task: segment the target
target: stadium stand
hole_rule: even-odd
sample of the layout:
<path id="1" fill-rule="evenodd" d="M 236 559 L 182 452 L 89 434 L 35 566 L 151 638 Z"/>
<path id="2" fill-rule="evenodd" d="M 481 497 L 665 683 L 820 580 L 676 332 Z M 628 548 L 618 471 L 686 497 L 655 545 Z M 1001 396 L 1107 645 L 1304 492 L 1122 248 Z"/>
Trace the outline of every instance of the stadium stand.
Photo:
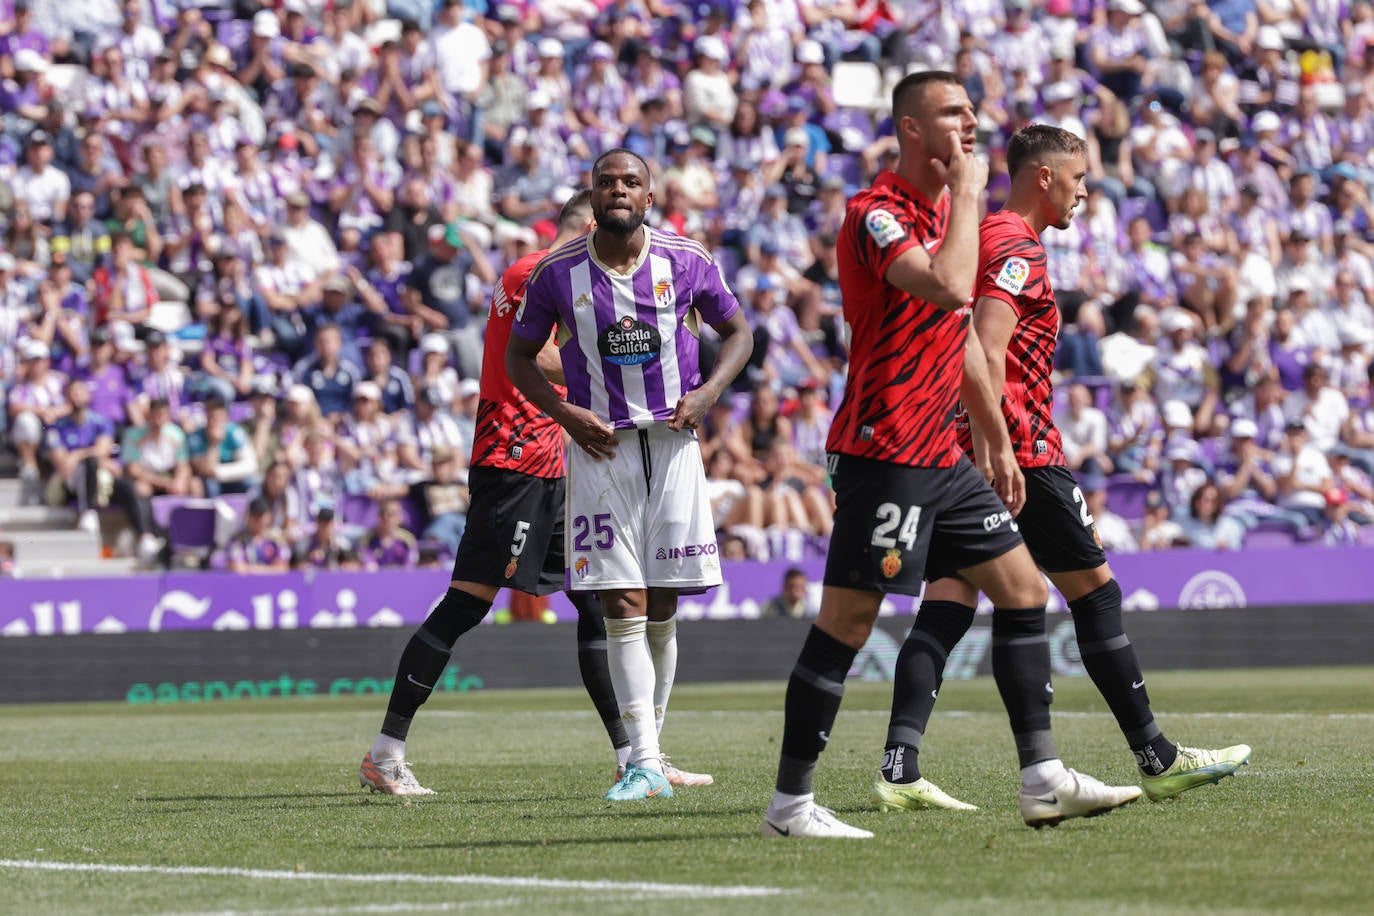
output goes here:
<path id="1" fill-rule="evenodd" d="M 1072 226 L 1044 238 L 1064 320 L 1059 353 L 1062 421 L 1084 481 L 1105 478 L 1107 506 L 1143 536 L 1155 501 L 1184 534 L 1139 538 L 1142 545 L 1369 544 L 1374 516 L 1374 408 L 1370 403 L 1374 286 L 1369 190 L 1374 180 L 1374 18 L 1367 3 L 1324 0 L 1298 5 L 1239 0 L 1205 21 L 1186 2 L 1123 0 L 887 0 L 858 6 L 802 0 L 690 3 L 679 0 L 597 0 L 590 19 L 556 2 L 290 0 L 283 3 L 12 0 L 0 25 L 0 371 L 4 394 L 0 537 L 17 543 L 14 567 L 26 575 L 124 572 L 210 558 L 236 529 L 249 496 L 268 497 L 275 526 L 299 539 L 331 508 L 355 538 L 374 521 L 378 499 L 400 498 L 416 537 L 430 524 L 423 497 L 437 449 L 465 456 L 472 428 L 482 325 L 492 280 L 510 261 L 549 242 L 557 210 L 602 151 L 623 143 L 656 165 L 658 229 L 694 236 L 713 249 L 756 327 L 756 360 L 702 437 L 715 469 L 721 533 L 755 559 L 823 553 L 827 528 L 815 511 L 828 410 L 841 387 L 845 347 L 832 242 L 847 198 L 895 156 L 887 91 L 908 70 L 940 67 L 958 72 L 978 110 L 981 148 L 993 163 L 989 208 L 1006 192 L 1005 143 L 1017 127 L 1054 122 L 1089 141 L 1091 199 Z M 1208 480 L 1219 488 L 1218 518 L 1194 517 L 1190 497 Z M 73 405 L 68 379 L 84 380 L 90 406 Z M 421 391 L 440 419 L 419 421 L 413 404 Z M 1068 396 L 1071 381 L 1085 382 L 1085 403 Z M 1245 535 L 1217 535 L 1221 517 Z M 777 407 L 754 408 L 765 389 Z"/>

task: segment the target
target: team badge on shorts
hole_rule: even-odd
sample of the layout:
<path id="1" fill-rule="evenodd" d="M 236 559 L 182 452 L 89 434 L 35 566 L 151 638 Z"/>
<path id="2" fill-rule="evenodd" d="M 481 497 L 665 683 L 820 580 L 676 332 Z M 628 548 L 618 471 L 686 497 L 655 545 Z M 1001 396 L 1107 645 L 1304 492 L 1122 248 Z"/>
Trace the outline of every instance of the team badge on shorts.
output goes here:
<path id="1" fill-rule="evenodd" d="M 518 564 L 518 558 L 512 556 L 504 571 L 505 578 L 510 579 L 515 575 Z"/>
<path id="2" fill-rule="evenodd" d="M 883 209 L 875 209 L 868 214 L 865 220 L 865 226 L 875 242 L 879 247 L 884 248 L 903 237 L 906 233 L 893 214 Z"/>
<path id="3" fill-rule="evenodd" d="M 578 557 L 574 564 L 574 569 L 579 578 L 585 578 L 588 574 L 590 565 L 589 560 L 585 557 Z"/>
<path id="4" fill-rule="evenodd" d="M 995 281 L 997 286 L 1014 295 L 1020 294 L 1030 274 L 1030 268 L 1028 263 L 1025 259 L 1014 257 L 1006 260 Z"/>
<path id="5" fill-rule="evenodd" d="M 881 569 L 884 576 L 890 579 L 894 577 L 901 571 L 902 565 L 902 560 L 900 551 L 894 548 L 887 551 L 881 563 Z"/>

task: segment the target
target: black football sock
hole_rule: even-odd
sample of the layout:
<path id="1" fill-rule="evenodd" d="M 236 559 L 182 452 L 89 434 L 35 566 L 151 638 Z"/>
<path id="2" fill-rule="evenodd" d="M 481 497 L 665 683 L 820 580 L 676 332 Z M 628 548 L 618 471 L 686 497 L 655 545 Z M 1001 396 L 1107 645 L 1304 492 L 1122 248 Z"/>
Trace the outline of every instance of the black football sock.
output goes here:
<path id="1" fill-rule="evenodd" d="M 1040 608 L 994 609 L 992 632 L 992 661 L 994 678 L 1008 715 L 1021 769 L 1042 761 L 1058 758 L 1052 735 L 1049 707 L 1052 701 L 1050 654 L 1045 629 L 1045 608 Z"/>
<path id="2" fill-rule="evenodd" d="M 1176 747 L 1163 735 L 1153 717 L 1138 660 L 1124 628 L 1122 613 L 1122 591 L 1117 581 L 1113 579 L 1094 591 L 1069 603 L 1074 621 L 1081 659 L 1085 668 L 1115 717 L 1143 772 L 1156 776 L 1172 765 L 1177 755 Z"/>
<path id="3" fill-rule="evenodd" d="M 578 664 L 583 684 L 601 719 L 614 748 L 618 749 L 628 747 L 630 742 L 622 720 L 610 675 L 607 653 L 607 638 L 602 608 L 596 593 L 568 591 L 567 596 L 578 612 L 577 631 Z"/>
<path id="4" fill-rule="evenodd" d="M 858 652 L 812 625 L 789 680 L 786 693 L 784 730 L 776 787 L 778 792 L 790 795 L 805 795 L 812 792 L 812 780 L 816 763 L 827 742 L 843 697 L 845 678 Z"/>
<path id="5" fill-rule="evenodd" d="M 413 718 L 421 705 L 427 701 L 450 659 L 452 647 L 460 636 L 482 621 L 491 607 L 491 603 L 461 590 L 449 588 L 444 597 L 409 641 L 402 653 L 381 733 L 404 742 Z"/>
<path id="6" fill-rule="evenodd" d="M 899 652 L 894 675 L 893 701 L 882 766 L 883 779 L 892 783 L 911 783 L 919 780 L 918 752 L 942 683 L 944 668 L 949 654 L 971 626 L 975 613 L 973 607 L 950 601 L 927 601 L 922 603 L 916 621 Z"/>

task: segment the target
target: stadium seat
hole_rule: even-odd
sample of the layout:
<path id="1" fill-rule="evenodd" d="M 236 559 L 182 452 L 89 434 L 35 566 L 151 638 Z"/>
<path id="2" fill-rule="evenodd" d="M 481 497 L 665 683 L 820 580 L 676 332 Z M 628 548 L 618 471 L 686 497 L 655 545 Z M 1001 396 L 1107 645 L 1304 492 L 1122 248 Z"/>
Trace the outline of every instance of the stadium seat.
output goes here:
<path id="1" fill-rule="evenodd" d="M 202 508 L 213 508 L 213 500 L 204 498 L 167 495 L 152 496 L 150 501 L 153 519 L 156 525 L 165 530 L 169 528 L 172 514 L 179 507 Z"/>
<path id="2" fill-rule="evenodd" d="M 1108 508 L 1130 523 L 1144 518 L 1147 498 L 1154 486 L 1125 475 L 1117 475 L 1108 479 L 1106 490 Z"/>
<path id="3" fill-rule="evenodd" d="M 878 67 L 872 63 L 840 61 L 836 64 L 832 76 L 831 83 L 836 104 L 840 106 L 870 110 L 886 106 L 883 90 L 883 76 Z"/>
<path id="4" fill-rule="evenodd" d="M 875 140 L 874 126 L 870 115 L 865 111 L 852 108 L 838 108 L 826 117 L 821 123 L 825 130 L 839 138 L 843 149 L 850 153 L 859 153 Z"/>
<path id="5" fill-rule="evenodd" d="M 1361 547 L 1374 547 L 1374 524 L 1367 524 L 1360 527 L 1358 534 L 1358 541 Z"/>
<path id="6" fill-rule="evenodd" d="M 215 533 L 217 514 L 213 506 L 180 505 L 172 509 L 167 527 L 168 535 L 168 545 L 174 566 L 178 559 L 194 557 L 199 565 L 208 560 L 216 545 Z"/>
<path id="7" fill-rule="evenodd" d="M 738 250 L 729 246 L 722 246 L 714 252 L 714 258 L 721 272 L 727 283 L 733 285 L 736 276 L 741 265 L 741 256 Z"/>
<path id="8" fill-rule="evenodd" d="M 833 153 L 827 157 L 823 177 L 839 176 L 851 187 L 860 187 L 864 184 L 862 159 L 859 155 L 847 153 Z"/>
<path id="9" fill-rule="evenodd" d="M 369 529 L 375 526 L 379 517 L 379 510 L 376 502 L 370 497 L 364 494 L 345 494 L 343 498 L 340 515 L 340 520 L 345 527 L 351 527 Z"/>

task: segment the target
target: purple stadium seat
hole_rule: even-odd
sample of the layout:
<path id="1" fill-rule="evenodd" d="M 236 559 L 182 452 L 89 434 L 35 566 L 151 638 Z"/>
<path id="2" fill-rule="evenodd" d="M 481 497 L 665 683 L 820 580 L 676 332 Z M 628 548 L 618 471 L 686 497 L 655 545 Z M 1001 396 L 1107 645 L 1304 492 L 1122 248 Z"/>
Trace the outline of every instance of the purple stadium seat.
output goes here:
<path id="1" fill-rule="evenodd" d="M 1126 476 L 1119 475 L 1108 479 L 1106 490 L 1108 507 L 1128 522 L 1138 521 L 1144 517 L 1147 497 L 1154 488 L 1151 484 Z"/>
<path id="2" fill-rule="evenodd" d="M 204 561 L 215 548 L 216 510 L 211 506 L 179 505 L 172 509 L 167 526 L 169 547 L 174 559 L 190 555 Z"/>
<path id="3" fill-rule="evenodd" d="M 823 119 L 822 125 L 826 131 L 841 139 L 843 150 L 849 153 L 859 153 L 875 140 L 874 126 L 871 118 L 866 112 L 851 108 L 838 108 Z"/>
<path id="4" fill-rule="evenodd" d="M 235 516 L 241 520 L 245 517 L 246 510 L 251 498 L 250 494 L 225 494 L 216 498 L 221 502 L 230 508 Z"/>
<path id="5" fill-rule="evenodd" d="M 168 495 L 151 497 L 151 507 L 154 522 L 161 528 L 165 530 L 169 528 L 172 514 L 178 507 L 205 508 L 213 508 L 213 500 L 203 498 Z"/>
<path id="6" fill-rule="evenodd" d="M 344 494 L 340 515 L 340 519 L 344 526 L 368 528 L 375 526 L 379 517 L 379 512 L 377 504 L 372 498 L 364 494 Z"/>
<path id="7" fill-rule="evenodd" d="M 855 154 L 843 153 L 832 153 L 827 158 L 823 177 L 840 176 L 849 186 L 858 187 L 863 186 L 863 169 L 861 157 Z"/>
<path id="8" fill-rule="evenodd" d="M 1370 547 L 1374 547 L 1374 524 L 1360 526 L 1358 534 L 1358 539 L 1360 546 Z"/>

